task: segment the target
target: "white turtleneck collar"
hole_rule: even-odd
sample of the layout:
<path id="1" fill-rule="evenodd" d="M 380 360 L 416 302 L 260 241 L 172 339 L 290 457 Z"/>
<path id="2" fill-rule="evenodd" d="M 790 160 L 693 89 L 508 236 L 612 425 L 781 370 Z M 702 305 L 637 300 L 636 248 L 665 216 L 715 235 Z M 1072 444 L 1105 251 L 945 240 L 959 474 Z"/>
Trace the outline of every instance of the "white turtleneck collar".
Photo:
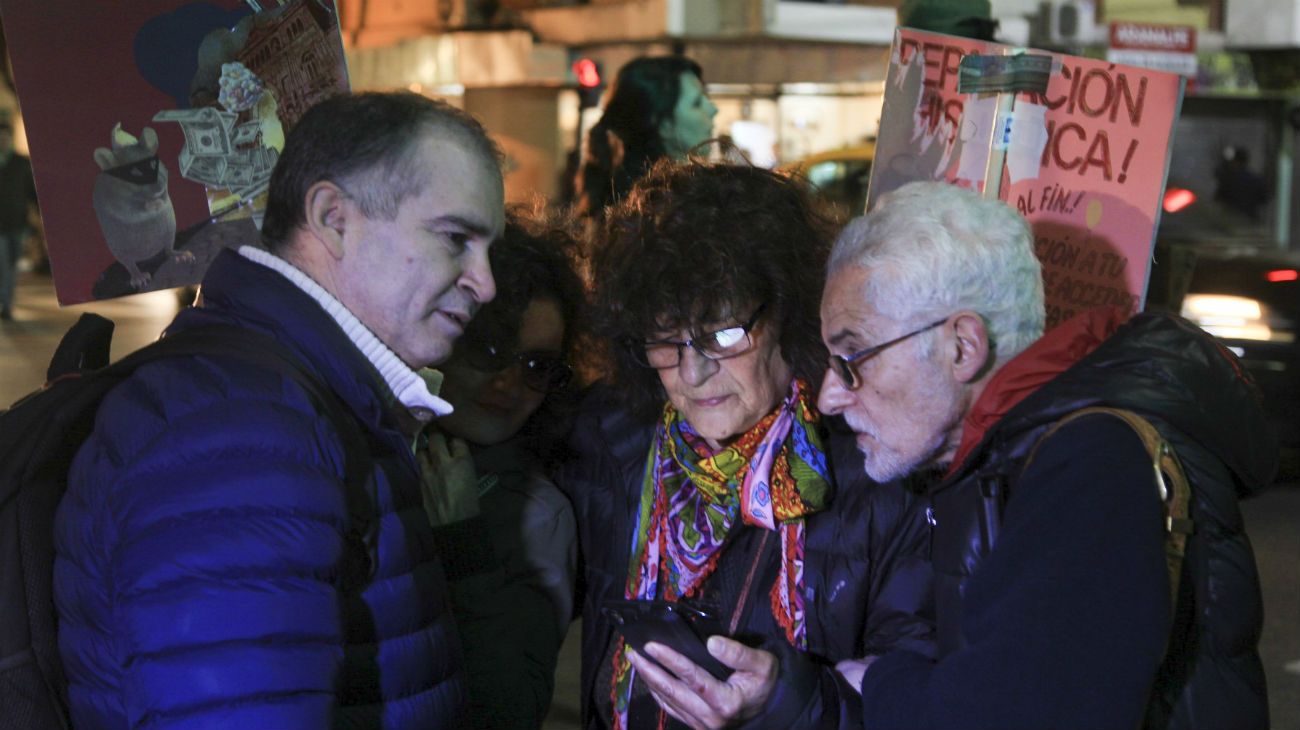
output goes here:
<path id="1" fill-rule="evenodd" d="M 451 404 L 430 391 L 428 383 L 440 379 L 425 376 L 409 367 L 336 298 L 293 264 L 265 250 L 246 245 L 238 249 L 239 254 L 249 260 L 275 270 L 315 300 L 340 326 L 349 338 L 375 367 L 398 401 L 408 408 L 417 419 L 423 422 L 434 416 L 447 416 L 453 409 Z"/>

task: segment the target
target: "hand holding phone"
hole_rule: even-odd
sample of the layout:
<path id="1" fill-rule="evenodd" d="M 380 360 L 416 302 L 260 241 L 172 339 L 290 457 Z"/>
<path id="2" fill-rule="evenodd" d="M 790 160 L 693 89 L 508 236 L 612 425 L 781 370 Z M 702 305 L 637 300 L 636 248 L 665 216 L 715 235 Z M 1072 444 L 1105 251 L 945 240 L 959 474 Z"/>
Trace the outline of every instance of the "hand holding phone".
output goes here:
<path id="1" fill-rule="evenodd" d="M 661 601 L 610 600 L 602 606 L 602 611 L 629 644 L 643 656 L 650 657 L 644 651 L 645 644 L 652 642 L 667 646 L 690 660 L 720 681 L 725 681 L 733 670 L 720 662 L 708 652 L 705 643 L 710 635 L 724 635 L 719 621 L 706 612 L 681 604 Z"/>

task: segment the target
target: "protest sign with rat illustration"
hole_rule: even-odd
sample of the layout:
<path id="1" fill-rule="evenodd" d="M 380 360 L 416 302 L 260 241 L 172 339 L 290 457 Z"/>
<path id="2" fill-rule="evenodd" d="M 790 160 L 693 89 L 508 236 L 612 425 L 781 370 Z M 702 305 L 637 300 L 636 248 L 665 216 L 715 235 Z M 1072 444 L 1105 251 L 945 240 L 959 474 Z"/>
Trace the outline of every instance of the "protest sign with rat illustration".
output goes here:
<path id="1" fill-rule="evenodd" d="M 197 283 L 222 248 L 257 243 L 268 180 L 287 132 L 313 102 L 349 89 L 335 6 L 331 0 L 148 0 L 108 3 L 97 0 L 0 0 L 15 80 L 21 103 L 58 299 L 69 304 Z M 76 38 L 76 53 L 50 39 Z"/>

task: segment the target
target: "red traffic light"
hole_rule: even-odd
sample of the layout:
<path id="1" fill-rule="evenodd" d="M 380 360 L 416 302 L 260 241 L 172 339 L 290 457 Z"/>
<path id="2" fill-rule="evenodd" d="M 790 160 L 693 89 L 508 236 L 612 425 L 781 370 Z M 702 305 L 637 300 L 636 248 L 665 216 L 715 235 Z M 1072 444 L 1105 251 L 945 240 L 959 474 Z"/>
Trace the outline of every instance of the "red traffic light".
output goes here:
<path id="1" fill-rule="evenodd" d="M 573 63 L 573 70 L 577 79 L 578 85 L 583 88 L 595 88 L 600 86 L 601 82 L 599 66 L 595 61 L 589 58 L 580 58 Z"/>

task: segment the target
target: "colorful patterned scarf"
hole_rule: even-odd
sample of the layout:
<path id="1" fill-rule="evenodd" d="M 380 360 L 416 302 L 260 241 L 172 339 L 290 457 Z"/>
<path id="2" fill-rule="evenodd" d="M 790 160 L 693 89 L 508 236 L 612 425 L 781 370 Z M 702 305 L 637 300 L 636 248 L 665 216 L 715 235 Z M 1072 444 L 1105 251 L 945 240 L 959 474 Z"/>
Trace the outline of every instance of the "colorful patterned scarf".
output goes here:
<path id="1" fill-rule="evenodd" d="M 818 430 L 819 415 L 810 402 L 807 383 L 794 379 L 787 397 L 775 410 L 731 444 L 714 453 L 670 403 L 666 405 L 649 454 L 625 591 L 626 599 L 675 601 L 695 594 L 715 568 L 727 536 L 739 516 L 744 523 L 779 532 L 781 558 L 778 577 L 770 591 L 772 614 L 785 630 L 787 640 L 797 648 L 806 648 L 803 589 L 804 517 L 825 507 L 831 492 L 826 456 Z M 635 671 L 627 660 L 625 643 L 615 651 L 612 694 L 615 730 L 625 730 Z"/>

